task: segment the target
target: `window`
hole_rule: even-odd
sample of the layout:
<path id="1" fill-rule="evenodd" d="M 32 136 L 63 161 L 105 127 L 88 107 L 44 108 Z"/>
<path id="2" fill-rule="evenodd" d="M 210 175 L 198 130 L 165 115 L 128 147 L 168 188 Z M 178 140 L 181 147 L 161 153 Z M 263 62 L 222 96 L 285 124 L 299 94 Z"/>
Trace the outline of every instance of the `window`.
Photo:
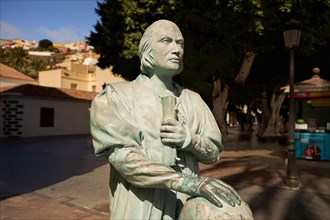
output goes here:
<path id="1" fill-rule="evenodd" d="M 77 84 L 73 83 L 71 83 L 71 88 L 72 90 L 76 90 L 77 88 Z"/>
<path id="2" fill-rule="evenodd" d="M 54 108 L 46 108 L 42 107 L 40 110 L 40 127 L 54 127 Z"/>
<path id="3" fill-rule="evenodd" d="M 96 90 L 96 85 L 93 85 L 92 87 L 92 91 L 95 92 Z"/>

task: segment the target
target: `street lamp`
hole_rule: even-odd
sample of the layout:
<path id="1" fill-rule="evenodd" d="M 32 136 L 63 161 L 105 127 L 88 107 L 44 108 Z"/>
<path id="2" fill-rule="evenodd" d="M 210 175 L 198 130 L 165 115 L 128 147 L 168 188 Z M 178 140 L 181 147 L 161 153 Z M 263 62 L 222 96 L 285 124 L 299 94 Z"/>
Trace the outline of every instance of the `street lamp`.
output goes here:
<path id="1" fill-rule="evenodd" d="M 287 171 L 286 186 L 293 188 L 297 188 L 299 185 L 297 174 L 296 159 L 295 154 L 296 150 L 294 137 L 295 123 L 295 114 L 294 91 L 294 53 L 296 48 L 298 48 L 299 44 L 302 27 L 302 24 L 298 21 L 293 19 L 286 23 L 285 24 L 285 28 L 283 33 L 284 35 L 284 39 L 286 48 L 290 50 L 290 90 L 289 95 L 290 93 L 289 112 L 289 125 L 287 153 L 288 158 L 287 165 Z"/>

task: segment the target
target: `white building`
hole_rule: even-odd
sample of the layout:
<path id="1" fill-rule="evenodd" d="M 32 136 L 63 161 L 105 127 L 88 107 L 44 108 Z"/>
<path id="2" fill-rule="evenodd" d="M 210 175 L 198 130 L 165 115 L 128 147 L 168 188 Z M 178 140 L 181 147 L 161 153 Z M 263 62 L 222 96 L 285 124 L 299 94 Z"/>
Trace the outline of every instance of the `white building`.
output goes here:
<path id="1" fill-rule="evenodd" d="M 63 135 L 86 134 L 90 134 L 90 116 L 89 109 L 91 104 L 91 100 L 98 94 L 94 92 L 80 91 L 39 86 L 37 85 L 26 84 L 12 87 L 4 87 L 0 88 L 0 122 L 0 137 L 23 137 L 42 136 Z"/>

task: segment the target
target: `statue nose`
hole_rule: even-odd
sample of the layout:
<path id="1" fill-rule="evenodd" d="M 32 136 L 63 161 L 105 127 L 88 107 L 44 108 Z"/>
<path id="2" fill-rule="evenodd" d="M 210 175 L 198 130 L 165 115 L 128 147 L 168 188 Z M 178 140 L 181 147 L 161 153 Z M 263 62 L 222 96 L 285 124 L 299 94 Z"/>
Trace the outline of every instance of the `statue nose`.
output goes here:
<path id="1" fill-rule="evenodd" d="M 173 42 L 172 46 L 173 44 L 172 49 L 172 53 L 175 54 L 179 55 L 180 54 L 179 45 L 175 42 Z"/>

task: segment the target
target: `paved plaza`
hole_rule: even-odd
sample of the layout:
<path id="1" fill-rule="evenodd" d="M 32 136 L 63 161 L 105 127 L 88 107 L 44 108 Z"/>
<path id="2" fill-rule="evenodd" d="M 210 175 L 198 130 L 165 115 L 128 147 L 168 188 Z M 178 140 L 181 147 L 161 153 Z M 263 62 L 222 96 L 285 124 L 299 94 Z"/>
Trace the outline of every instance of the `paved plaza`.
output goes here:
<path id="1" fill-rule="evenodd" d="M 102 158 L 96 158 L 93 154 L 91 139 L 89 135 L 7 139 L 0 139 L 0 219 L 37 219 L 70 219 L 99 220 L 108 219 L 108 189 L 109 167 L 106 160 Z M 250 206 L 256 220 L 274 220 L 293 219 L 330 220 L 330 161 L 310 161 L 299 159 L 297 161 L 298 174 L 300 186 L 296 189 L 290 189 L 285 186 L 286 170 L 285 147 L 276 140 L 261 143 L 254 135 L 239 132 L 237 128 L 230 128 L 229 138 L 225 144 L 226 151 L 221 154 L 221 160 L 213 165 L 201 165 L 201 175 L 216 177 L 228 182 L 238 190 L 242 197 Z"/>

